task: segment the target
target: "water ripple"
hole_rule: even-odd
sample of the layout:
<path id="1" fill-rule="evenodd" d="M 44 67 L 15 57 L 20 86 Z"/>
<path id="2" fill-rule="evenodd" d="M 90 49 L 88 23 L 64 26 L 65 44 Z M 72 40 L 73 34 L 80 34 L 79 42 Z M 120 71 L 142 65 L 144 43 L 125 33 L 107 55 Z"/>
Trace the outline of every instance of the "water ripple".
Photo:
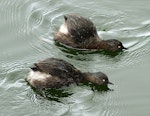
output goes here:
<path id="1" fill-rule="evenodd" d="M 110 80 L 112 80 L 111 76 L 116 70 L 137 63 L 144 57 L 150 54 L 150 20 L 146 19 L 142 21 L 135 26 L 130 26 L 130 22 L 127 22 L 129 15 L 121 9 L 112 8 L 112 5 L 115 5 L 113 1 L 105 2 L 105 4 L 102 2 L 94 1 L 75 2 L 76 0 L 71 1 L 61 0 L 45 0 L 41 1 L 37 0 L 19 0 L 2 0 L 0 3 L 0 14 L 1 19 L 0 28 L 1 29 L 0 34 L 2 39 L 0 43 L 1 50 L 0 75 L 1 104 L 2 114 L 13 115 L 35 115 L 43 114 L 46 115 L 83 115 L 87 116 L 94 115 L 101 116 L 119 115 L 128 110 L 129 112 L 130 107 L 135 107 L 137 101 L 139 101 L 144 97 L 131 101 L 130 102 L 131 97 L 138 97 L 136 96 L 124 96 L 118 95 L 122 92 L 117 92 L 119 87 L 114 88 L 115 91 L 103 93 L 99 92 L 94 92 L 87 87 L 82 87 L 78 86 L 71 89 L 74 93 L 72 96 L 62 99 L 62 103 L 53 102 L 38 96 L 31 89 L 24 80 L 26 78 L 28 71 L 28 67 L 37 61 L 49 57 L 56 57 L 64 59 L 71 63 L 83 71 L 88 71 L 93 72 L 100 71 L 104 72 L 110 76 Z M 99 34 L 103 39 L 115 38 L 123 42 L 123 44 L 129 49 L 113 57 L 103 54 L 96 53 L 94 54 L 84 54 L 80 53 L 74 54 L 66 53 L 58 48 L 53 41 L 53 35 L 56 30 L 63 22 L 63 14 L 76 13 L 90 18 L 96 26 Z M 144 96 L 147 100 L 148 98 Z M 128 107 L 129 109 L 124 109 Z M 7 110 L 9 108 L 12 110 Z"/>

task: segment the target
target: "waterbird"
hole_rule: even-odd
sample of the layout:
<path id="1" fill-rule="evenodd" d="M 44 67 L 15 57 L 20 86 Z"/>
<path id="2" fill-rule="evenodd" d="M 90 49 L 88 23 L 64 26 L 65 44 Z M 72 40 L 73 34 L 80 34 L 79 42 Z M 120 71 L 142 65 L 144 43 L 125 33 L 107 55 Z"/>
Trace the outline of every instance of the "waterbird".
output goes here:
<path id="1" fill-rule="evenodd" d="M 114 84 L 110 82 L 106 74 L 105 74 L 101 72 L 93 72 L 95 73 L 87 72 L 82 72 L 76 68 L 71 64 L 67 62 L 64 60 L 56 58 L 49 58 L 44 60 L 37 62 L 39 63 L 34 63 L 34 65 L 30 67 L 30 71 L 28 76 L 27 79 L 26 79 L 29 84 L 30 85 L 35 88 L 41 89 L 48 88 L 53 88 L 51 89 L 60 88 L 66 86 L 68 86 L 74 83 L 76 84 L 80 83 L 89 82 L 93 83 L 97 85 L 102 85 L 106 86 L 109 84 Z"/>
<path id="2" fill-rule="evenodd" d="M 97 31 L 95 26 L 91 20 L 75 14 L 69 14 L 64 16 L 64 20 L 65 20 L 63 24 L 62 24 L 58 30 L 54 35 L 54 39 L 55 41 L 74 48 L 83 49 L 89 49 L 104 50 L 114 52 L 118 51 L 122 51 L 123 49 L 127 49 L 127 48 L 123 46 L 122 42 L 118 41 L 120 40 L 113 39 L 103 40 L 98 36 Z"/>

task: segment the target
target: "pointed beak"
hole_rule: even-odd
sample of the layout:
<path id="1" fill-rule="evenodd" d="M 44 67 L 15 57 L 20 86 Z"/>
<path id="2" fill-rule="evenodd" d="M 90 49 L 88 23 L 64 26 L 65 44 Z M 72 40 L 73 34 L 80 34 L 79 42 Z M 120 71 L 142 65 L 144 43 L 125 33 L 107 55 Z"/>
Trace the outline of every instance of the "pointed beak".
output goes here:
<path id="1" fill-rule="evenodd" d="M 128 50 L 127 49 L 129 48 L 127 48 L 123 46 L 122 45 L 122 49 Z"/>
<path id="2" fill-rule="evenodd" d="M 115 85 L 111 82 L 108 82 L 108 84 Z"/>

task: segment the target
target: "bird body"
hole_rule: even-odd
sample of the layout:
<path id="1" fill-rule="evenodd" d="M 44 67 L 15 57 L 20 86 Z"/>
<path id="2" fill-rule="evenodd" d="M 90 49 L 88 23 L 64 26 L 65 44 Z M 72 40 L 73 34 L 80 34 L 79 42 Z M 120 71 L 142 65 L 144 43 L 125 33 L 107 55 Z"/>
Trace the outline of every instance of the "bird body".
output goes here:
<path id="1" fill-rule="evenodd" d="M 104 85 L 111 84 L 108 79 L 108 78 L 104 73 L 100 72 L 94 73 L 86 72 L 82 72 L 76 68 L 71 64 L 63 60 L 55 58 L 49 58 L 47 59 L 34 64 L 31 68 L 29 74 L 27 78 L 28 83 L 33 87 L 36 88 L 59 88 L 64 86 L 68 86 L 71 84 L 76 83 L 76 84 L 84 82 L 90 82 L 95 83 L 99 85 Z"/>

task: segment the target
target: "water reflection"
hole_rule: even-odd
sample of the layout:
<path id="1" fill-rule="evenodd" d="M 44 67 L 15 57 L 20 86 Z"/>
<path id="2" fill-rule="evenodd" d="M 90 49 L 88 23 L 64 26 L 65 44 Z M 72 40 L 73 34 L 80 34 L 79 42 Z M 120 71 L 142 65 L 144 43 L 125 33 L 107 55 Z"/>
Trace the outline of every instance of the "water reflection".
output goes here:
<path id="1" fill-rule="evenodd" d="M 77 85 L 73 85 L 70 87 L 64 87 L 57 89 L 50 88 L 38 89 L 31 86 L 30 86 L 31 88 L 35 93 L 37 99 L 44 99 L 52 101 L 60 102 L 60 103 L 62 102 L 62 98 L 67 97 L 68 97 L 74 94 L 72 86 L 73 87 L 74 87 Z M 90 83 L 80 83 L 78 86 L 83 87 L 87 86 L 85 87 L 88 89 L 89 87 L 91 91 L 96 92 L 103 93 L 109 91 L 114 91 L 111 89 L 107 87 L 109 86 L 101 86 L 96 84 Z"/>
<path id="2" fill-rule="evenodd" d="M 85 83 L 81 84 L 81 86 L 85 86 L 85 85 L 91 88 L 92 91 L 94 92 L 98 91 L 96 92 L 102 92 L 113 91 L 113 89 L 110 89 L 108 86 L 104 85 L 99 85 L 95 84 L 88 82 L 90 83 Z"/>
<path id="3" fill-rule="evenodd" d="M 74 93 L 69 92 L 68 90 L 62 89 L 40 89 L 32 88 L 35 93 L 37 97 L 38 98 L 43 97 L 43 98 L 51 101 L 62 102 L 61 99 L 64 97 L 68 97 Z M 41 95 L 40 96 L 40 97 L 37 96 Z"/>
<path id="4" fill-rule="evenodd" d="M 37 0 L 1 0 L 0 5 L 0 16 L 1 20 L 0 25 L 0 50 L 1 48 L 0 57 L 0 89 L 1 115 L 10 115 L 14 116 L 29 115 L 65 115 L 72 116 L 83 115 L 108 116 L 112 115 L 119 116 L 134 115 L 138 116 L 145 115 L 145 116 L 149 115 L 149 109 L 150 105 L 149 98 L 150 94 L 146 91 L 149 91 L 149 72 L 150 38 L 150 31 L 149 8 L 150 1 L 148 0 L 141 1 L 117 0 L 98 1 L 84 0 L 81 2 L 74 0 L 70 1 L 64 0 L 45 0 L 41 1 Z M 47 58 L 48 57 L 55 57 L 64 59 L 73 64 L 84 71 L 103 71 L 110 76 L 111 80 L 115 82 L 115 86 L 110 87 L 115 90 L 111 92 L 111 90 L 104 89 L 104 93 L 96 89 L 97 88 L 90 85 L 77 86 L 72 88 L 67 88 L 71 91 L 66 90 L 56 92 L 57 96 L 53 89 L 50 95 L 47 91 L 46 95 L 51 97 L 58 98 L 58 102 L 54 100 L 47 100 L 42 104 L 35 104 L 30 101 L 39 102 L 40 95 L 35 92 L 31 92 L 27 97 L 28 92 L 32 91 L 31 87 L 26 86 L 26 82 L 22 81 L 27 75 L 27 71 L 23 70 L 27 68 L 36 61 Z M 124 43 L 129 49 L 125 52 L 113 56 L 103 53 L 95 51 L 82 51 L 84 52 L 69 50 L 60 46 L 55 46 L 53 42 L 53 34 L 62 22 L 62 15 L 71 13 L 76 13 L 91 19 L 97 27 L 98 33 L 101 37 L 107 39 L 116 38 Z M 63 104 L 59 102 L 63 100 L 62 99 L 67 99 L 70 103 Z M 65 93 L 62 97 L 58 97 L 61 93 Z M 41 42 L 40 37 L 46 38 Z M 132 85 L 135 81 L 140 84 Z M 54 101 L 55 105 L 50 102 L 48 101 Z"/>
<path id="5" fill-rule="evenodd" d="M 55 42 L 55 45 L 59 47 L 59 50 L 60 48 L 63 52 L 67 53 L 67 57 L 69 57 L 69 54 L 77 55 L 82 54 L 82 55 L 91 54 L 101 54 L 106 55 L 113 58 L 114 57 L 120 54 L 122 54 L 123 51 L 112 52 L 103 50 L 93 50 L 81 49 L 83 50 L 79 49 L 70 47 L 62 44 L 58 42 Z"/>

